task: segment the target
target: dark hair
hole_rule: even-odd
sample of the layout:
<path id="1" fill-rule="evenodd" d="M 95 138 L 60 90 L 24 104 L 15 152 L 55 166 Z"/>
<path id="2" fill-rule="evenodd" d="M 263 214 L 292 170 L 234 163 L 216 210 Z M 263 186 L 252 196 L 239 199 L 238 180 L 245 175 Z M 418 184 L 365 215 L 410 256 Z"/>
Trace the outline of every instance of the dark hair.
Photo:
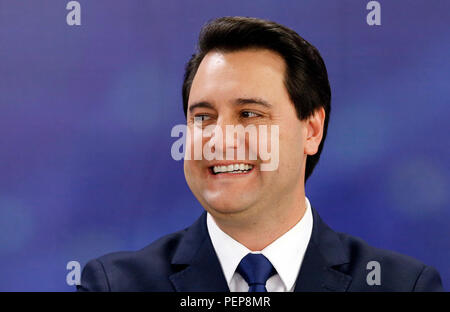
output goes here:
<path id="1" fill-rule="evenodd" d="M 303 120 L 311 116 L 317 108 L 323 107 L 325 111 L 323 137 L 316 154 L 307 157 L 305 175 L 305 182 L 311 174 L 320 157 L 326 135 L 330 111 L 331 92 L 325 65 L 317 49 L 291 29 L 274 22 L 261 19 L 244 17 L 222 17 L 211 21 L 202 28 L 199 37 L 197 53 L 193 54 L 186 66 L 182 91 L 184 112 L 187 117 L 188 98 L 193 79 L 202 60 L 207 53 L 213 50 L 228 52 L 243 50 L 251 48 L 259 48 L 272 50 L 282 56 L 286 64 L 285 85 L 291 100 L 295 106 L 298 118 Z"/>

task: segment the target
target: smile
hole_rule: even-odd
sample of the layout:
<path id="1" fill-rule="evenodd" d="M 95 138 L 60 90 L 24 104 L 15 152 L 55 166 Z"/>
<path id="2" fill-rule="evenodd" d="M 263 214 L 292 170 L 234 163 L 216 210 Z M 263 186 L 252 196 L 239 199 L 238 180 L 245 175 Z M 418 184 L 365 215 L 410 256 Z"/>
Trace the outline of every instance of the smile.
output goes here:
<path id="1" fill-rule="evenodd" d="M 250 172 L 253 169 L 253 165 L 240 163 L 235 163 L 237 164 L 223 165 L 218 165 L 211 167 L 210 168 L 213 174 L 216 175 L 226 173 L 237 174 Z"/>

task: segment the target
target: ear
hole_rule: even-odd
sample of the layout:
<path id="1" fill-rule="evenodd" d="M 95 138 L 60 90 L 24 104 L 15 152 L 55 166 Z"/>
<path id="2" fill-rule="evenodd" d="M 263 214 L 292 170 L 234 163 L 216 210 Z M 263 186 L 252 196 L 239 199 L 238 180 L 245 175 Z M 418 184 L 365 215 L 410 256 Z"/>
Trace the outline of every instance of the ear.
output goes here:
<path id="1" fill-rule="evenodd" d="M 312 155 L 316 154 L 321 141 L 323 136 L 323 131 L 325 116 L 325 112 L 323 106 L 314 111 L 313 115 L 310 116 L 305 122 L 306 131 L 306 135 L 304 149 L 304 153 L 308 155 Z"/>

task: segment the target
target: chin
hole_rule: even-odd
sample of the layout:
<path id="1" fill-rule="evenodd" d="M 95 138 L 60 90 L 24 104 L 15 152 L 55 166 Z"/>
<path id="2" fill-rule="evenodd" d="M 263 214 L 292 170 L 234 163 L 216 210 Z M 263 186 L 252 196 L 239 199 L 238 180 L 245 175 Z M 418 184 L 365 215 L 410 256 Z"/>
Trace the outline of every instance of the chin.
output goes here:
<path id="1" fill-rule="evenodd" d="M 234 196 L 222 196 L 211 199 L 205 198 L 205 203 L 204 207 L 208 207 L 207 211 L 214 215 L 220 216 L 218 215 L 229 215 L 243 212 L 249 208 L 249 204 L 246 200 L 244 201 L 240 200 Z"/>

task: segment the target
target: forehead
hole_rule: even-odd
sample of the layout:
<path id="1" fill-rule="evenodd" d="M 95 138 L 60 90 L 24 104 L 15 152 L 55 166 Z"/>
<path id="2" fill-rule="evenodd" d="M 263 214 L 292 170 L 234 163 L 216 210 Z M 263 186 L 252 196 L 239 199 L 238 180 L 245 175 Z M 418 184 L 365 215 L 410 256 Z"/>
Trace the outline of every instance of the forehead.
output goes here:
<path id="1" fill-rule="evenodd" d="M 274 98 L 288 95 L 284 85 L 285 65 L 284 59 L 277 53 L 266 49 L 249 49 L 239 51 L 231 52 L 211 51 L 202 60 L 192 83 L 189 99 L 189 103 L 200 101 L 227 101 L 239 97 L 260 97 L 270 101 Z"/>

